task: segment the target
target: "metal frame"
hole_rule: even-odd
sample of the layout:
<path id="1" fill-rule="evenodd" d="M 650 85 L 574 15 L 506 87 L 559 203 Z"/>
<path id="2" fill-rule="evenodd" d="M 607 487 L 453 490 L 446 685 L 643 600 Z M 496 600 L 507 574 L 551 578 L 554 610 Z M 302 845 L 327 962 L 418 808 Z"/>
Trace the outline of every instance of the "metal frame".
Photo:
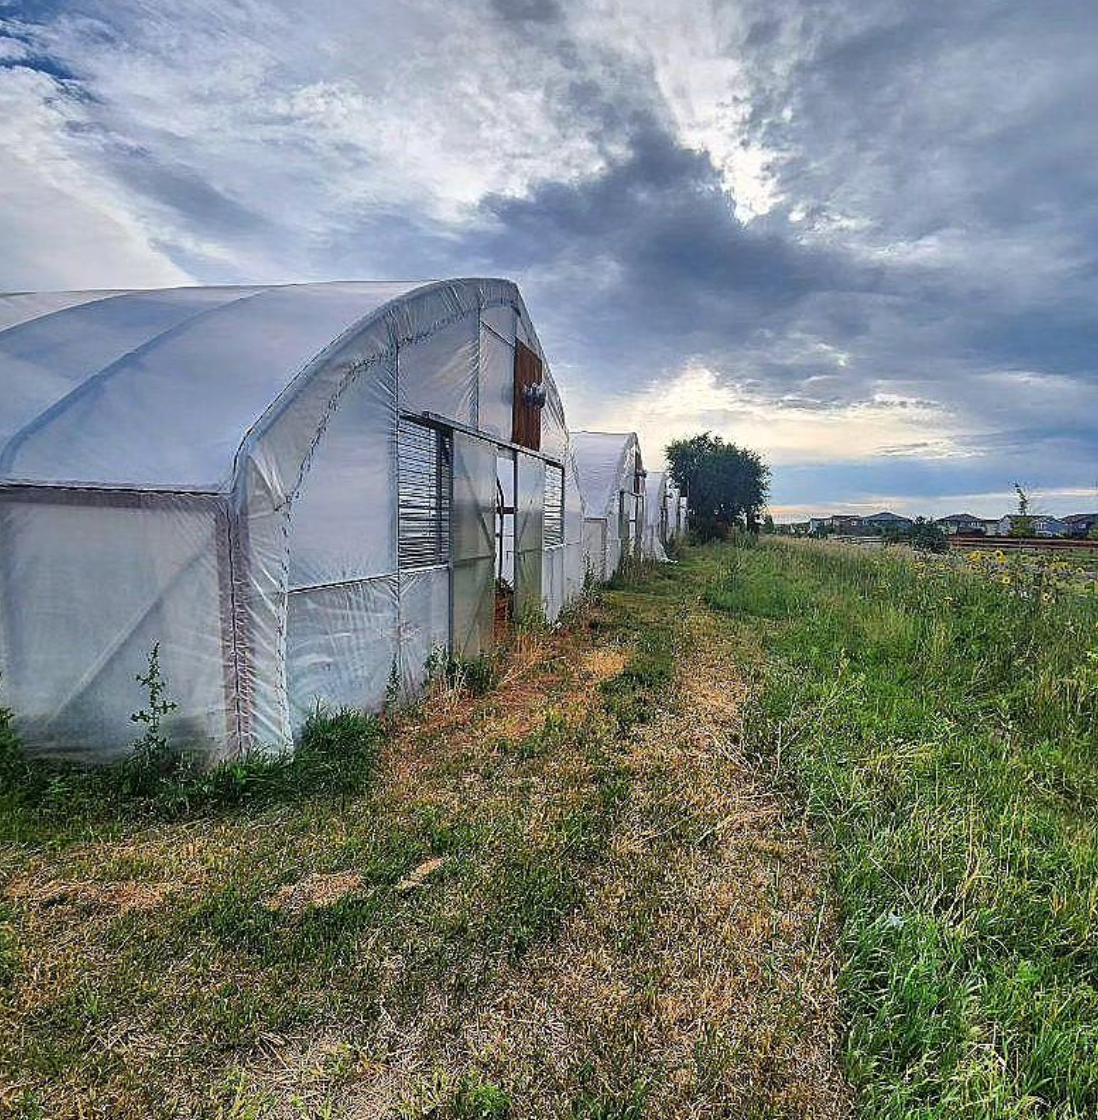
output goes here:
<path id="1" fill-rule="evenodd" d="M 416 421 L 426 425 L 455 432 L 459 432 L 472 437 L 481 439 L 512 452 L 521 452 L 562 468 L 566 465 L 562 459 L 526 447 L 490 434 L 475 427 L 458 422 L 427 411 L 418 413 L 401 411 L 400 418 Z"/>

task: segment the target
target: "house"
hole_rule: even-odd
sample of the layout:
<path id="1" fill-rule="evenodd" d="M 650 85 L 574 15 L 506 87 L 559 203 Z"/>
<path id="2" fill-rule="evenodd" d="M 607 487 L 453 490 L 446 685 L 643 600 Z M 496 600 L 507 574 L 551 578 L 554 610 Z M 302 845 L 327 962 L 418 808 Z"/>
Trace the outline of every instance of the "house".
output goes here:
<path id="1" fill-rule="evenodd" d="M 1065 537 L 1071 535 L 1068 525 L 1063 520 L 1047 515 L 1034 515 L 1029 518 L 1032 524 L 1032 535 L 1036 537 Z M 1017 515 L 1007 515 L 1000 519 L 997 525 L 997 534 L 1003 536 L 1010 535 L 1018 519 Z"/>
<path id="2" fill-rule="evenodd" d="M 435 650 L 473 657 L 493 648 L 496 599 L 509 533 L 515 606 L 555 616 L 583 587 L 583 510 L 562 403 L 519 290 L 505 279 L 466 279 L 428 283 L 354 282 L 0 296 L 0 636 L 0 677 L 24 744 L 30 752 L 99 762 L 128 750 L 142 697 L 134 682 L 156 646 L 175 708 L 165 722 L 168 734 L 214 759 L 287 749 L 317 704 L 378 711 L 394 681 L 406 695 L 421 688 Z"/>
<path id="3" fill-rule="evenodd" d="M 812 517 L 808 523 L 808 533 L 813 534 L 824 534 L 833 533 L 839 535 L 850 536 L 859 535 L 867 531 L 865 519 L 858 515 L 833 514 L 825 517 Z"/>
<path id="4" fill-rule="evenodd" d="M 948 535 L 962 534 L 973 535 L 982 535 L 987 531 L 985 520 L 969 513 L 956 513 L 936 519 L 936 524 Z"/>
<path id="5" fill-rule="evenodd" d="M 912 519 L 887 511 L 883 511 L 877 514 L 864 518 L 863 523 L 865 529 L 871 532 L 900 531 L 905 531 L 911 528 L 914 523 Z"/>
<path id="6" fill-rule="evenodd" d="M 1077 538 L 1085 538 L 1091 534 L 1098 525 L 1098 512 L 1093 513 L 1078 513 L 1065 516 L 1062 520 L 1068 527 L 1068 535 Z"/>

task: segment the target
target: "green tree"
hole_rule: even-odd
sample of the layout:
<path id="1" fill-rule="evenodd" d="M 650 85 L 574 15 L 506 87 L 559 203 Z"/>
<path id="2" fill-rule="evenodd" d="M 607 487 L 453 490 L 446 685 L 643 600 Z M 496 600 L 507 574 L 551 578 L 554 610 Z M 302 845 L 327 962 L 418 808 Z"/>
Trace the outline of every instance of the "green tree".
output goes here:
<path id="1" fill-rule="evenodd" d="M 1029 514 L 1029 499 L 1027 494 L 1018 482 L 1014 482 L 1014 487 L 1018 501 L 1017 514 L 1012 518 L 1009 536 L 1014 537 L 1032 537 L 1034 533 L 1033 519 Z"/>
<path id="2" fill-rule="evenodd" d="M 687 439 L 675 440 L 666 447 L 666 454 L 672 479 L 688 497 L 695 530 L 703 539 L 724 538 L 734 526 L 756 531 L 769 493 L 770 469 L 759 454 L 706 432 Z"/>
<path id="3" fill-rule="evenodd" d="M 936 522 L 918 516 L 908 534 L 911 545 L 915 550 L 943 553 L 948 551 L 948 540 L 944 531 Z"/>

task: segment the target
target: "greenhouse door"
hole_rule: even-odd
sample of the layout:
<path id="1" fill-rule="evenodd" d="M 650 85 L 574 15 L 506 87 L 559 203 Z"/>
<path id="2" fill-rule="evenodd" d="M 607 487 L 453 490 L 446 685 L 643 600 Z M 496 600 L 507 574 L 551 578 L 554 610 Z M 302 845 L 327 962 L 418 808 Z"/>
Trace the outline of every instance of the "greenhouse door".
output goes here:
<path id="1" fill-rule="evenodd" d="M 514 605 L 515 617 L 519 619 L 539 614 L 543 609 L 542 574 L 545 488 L 545 463 L 541 458 L 518 451 L 516 455 L 516 512 L 515 525 L 516 547 Z"/>
<path id="2" fill-rule="evenodd" d="M 452 647 L 455 654 L 472 658 L 493 648 L 496 556 L 497 472 L 496 449 L 492 442 L 460 431 L 454 431 L 452 438 L 453 455 L 451 521 L 451 581 Z"/>
<path id="3" fill-rule="evenodd" d="M 516 467 L 514 453 L 500 449 L 497 453 L 497 499 L 495 529 L 496 539 L 496 563 L 495 614 L 497 623 L 509 620 L 513 617 L 515 574 L 515 484 Z"/>

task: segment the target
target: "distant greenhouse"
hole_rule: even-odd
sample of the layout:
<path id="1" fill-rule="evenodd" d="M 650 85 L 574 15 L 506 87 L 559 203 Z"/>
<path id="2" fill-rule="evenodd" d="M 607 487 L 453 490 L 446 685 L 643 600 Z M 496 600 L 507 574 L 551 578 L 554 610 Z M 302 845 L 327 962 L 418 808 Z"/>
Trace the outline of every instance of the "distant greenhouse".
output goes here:
<path id="1" fill-rule="evenodd" d="M 572 440 L 585 512 L 583 535 L 583 557 L 587 572 L 596 580 L 609 580 L 627 557 L 641 555 L 644 526 L 645 474 L 639 443 L 635 433 L 613 433 L 581 431 L 573 433 Z"/>
<path id="2" fill-rule="evenodd" d="M 497 588 L 511 588 L 516 610 L 542 610 L 553 619 L 583 586 L 583 510 L 562 403 L 518 289 L 507 280 L 473 279 L 425 284 L 345 283 L 7 296 L 0 301 L 0 688 L 31 751 L 92 759 L 118 754 L 135 735 L 129 714 L 141 704 L 134 680 L 156 642 L 175 702 L 171 733 L 215 758 L 286 747 L 317 703 L 377 709 L 394 681 L 406 693 L 420 688 L 434 647 L 472 656 L 493 646 Z"/>
<path id="3" fill-rule="evenodd" d="M 664 472 L 648 472 L 645 482 L 645 525 L 643 545 L 643 552 L 646 557 L 657 560 L 667 560 L 666 546 L 669 540 L 667 496 L 668 478 Z"/>

